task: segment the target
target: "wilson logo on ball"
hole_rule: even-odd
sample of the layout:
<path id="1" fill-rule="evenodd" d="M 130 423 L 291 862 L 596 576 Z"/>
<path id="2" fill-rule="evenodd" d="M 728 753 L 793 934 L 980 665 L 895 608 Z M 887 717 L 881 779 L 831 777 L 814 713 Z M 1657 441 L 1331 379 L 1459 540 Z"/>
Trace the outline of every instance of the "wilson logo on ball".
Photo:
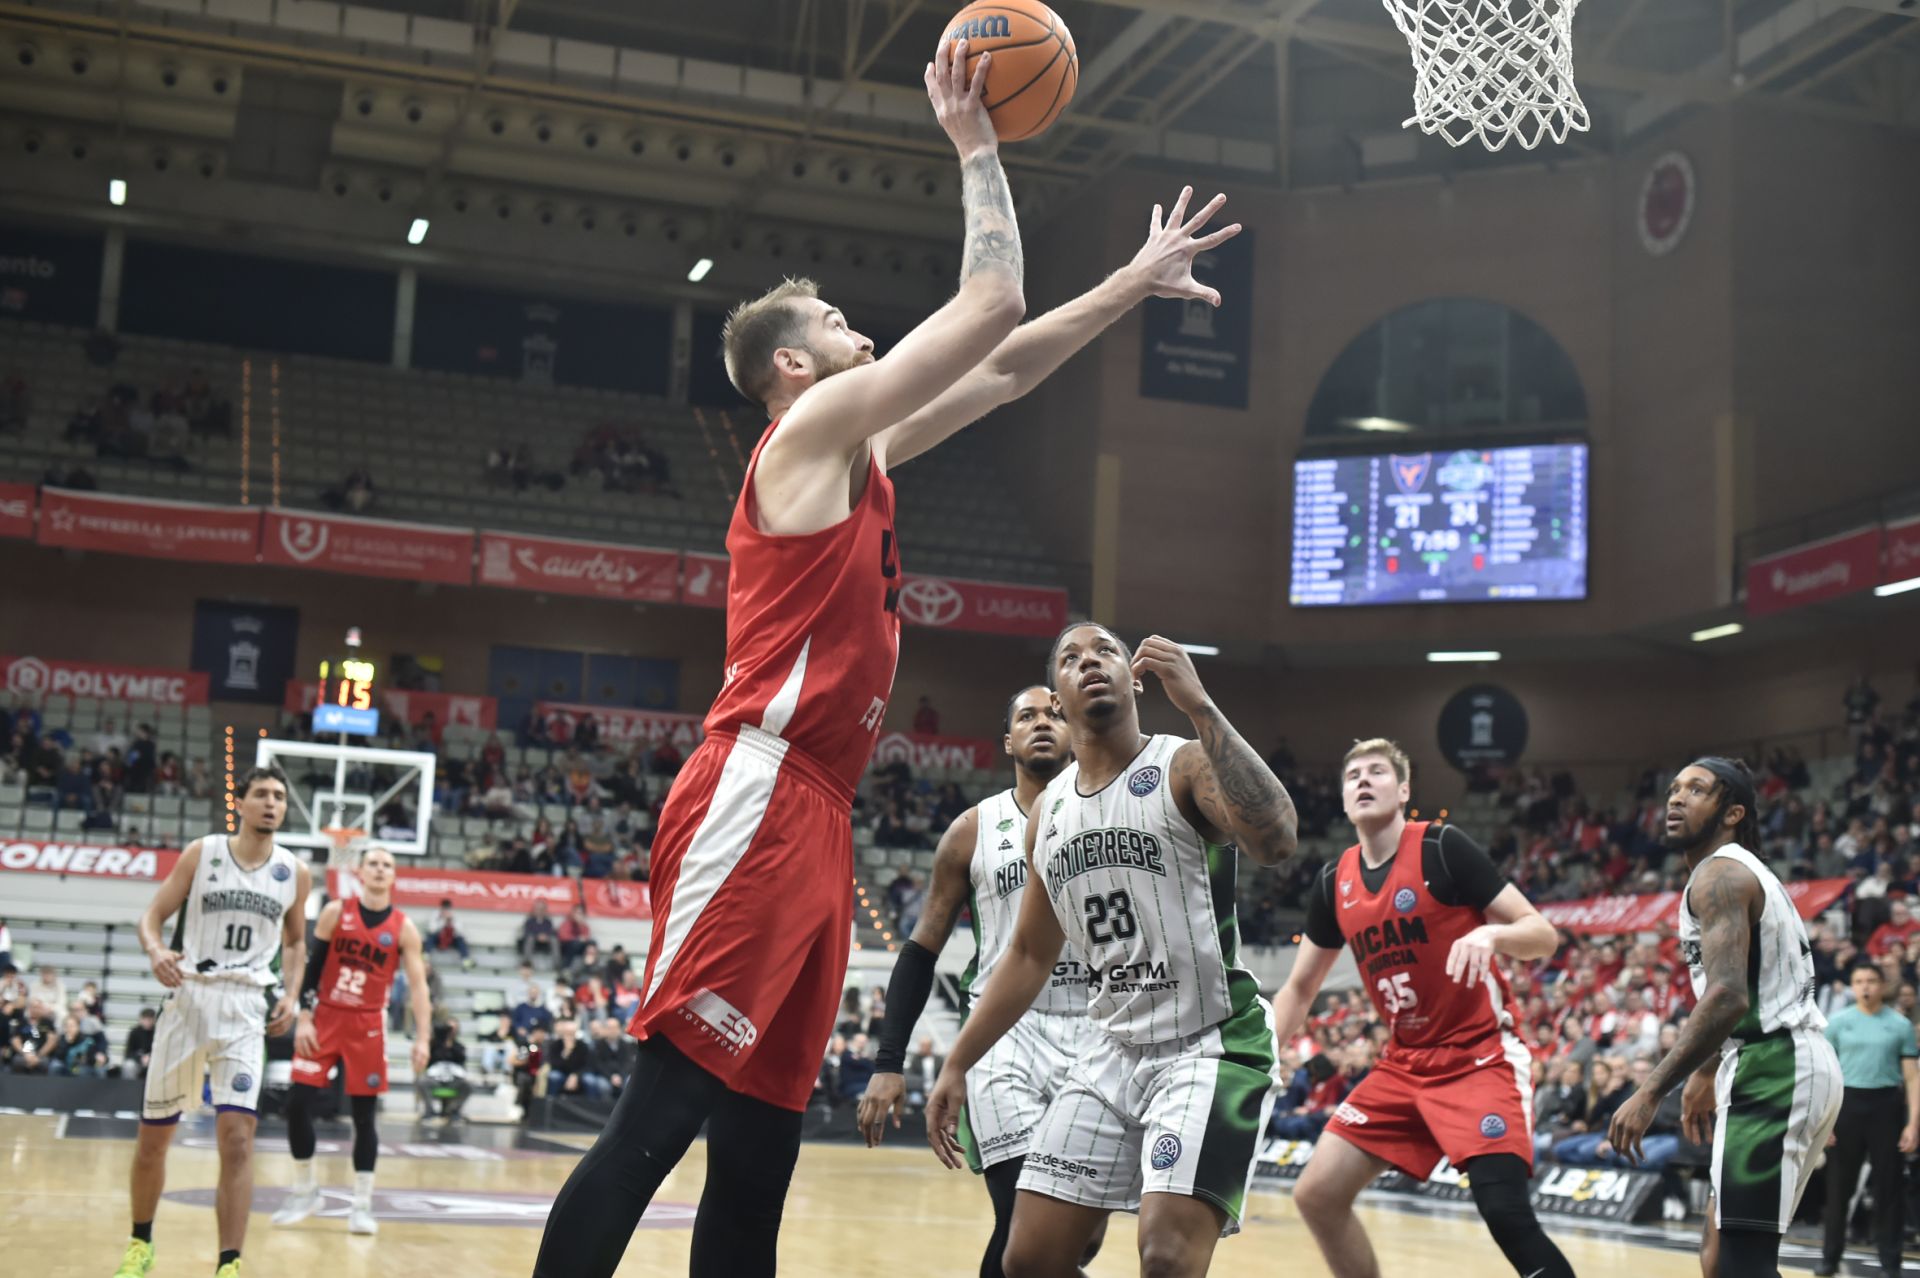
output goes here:
<path id="1" fill-rule="evenodd" d="M 951 41 L 963 39 L 973 40 L 983 38 L 1007 38 L 1010 34 L 1008 18 L 1004 14 L 972 18 L 960 23 L 948 32 L 947 39 Z"/>

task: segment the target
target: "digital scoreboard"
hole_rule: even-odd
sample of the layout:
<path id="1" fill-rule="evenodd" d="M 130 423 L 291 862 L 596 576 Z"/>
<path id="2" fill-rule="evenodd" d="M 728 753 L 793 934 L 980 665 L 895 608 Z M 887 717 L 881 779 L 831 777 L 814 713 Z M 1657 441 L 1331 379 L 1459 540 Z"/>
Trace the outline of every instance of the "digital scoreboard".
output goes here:
<path id="1" fill-rule="evenodd" d="M 1588 447 L 1582 443 L 1296 459 L 1290 602 L 1297 607 L 1583 599 L 1587 592 Z"/>
<path id="2" fill-rule="evenodd" d="M 365 736 L 378 735 L 379 711 L 374 703 L 375 664 L 360 655 L 360 631 L 354 627 L 347 634 L 347 651 L 344 656 L 323 660 L 318 667 L 319 679 L 312 728 L 313 732 Z"/>

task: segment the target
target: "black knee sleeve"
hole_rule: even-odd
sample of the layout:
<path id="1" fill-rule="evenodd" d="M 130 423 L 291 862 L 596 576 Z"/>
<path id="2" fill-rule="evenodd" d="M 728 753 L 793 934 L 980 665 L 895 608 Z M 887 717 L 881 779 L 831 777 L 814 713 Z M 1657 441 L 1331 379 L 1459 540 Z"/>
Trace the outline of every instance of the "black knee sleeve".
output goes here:
<path id="1" fill-rule="evenodd" d="M 693 1230 L 689 1270 L 691 1278 L 772 1278 L 776 1271 L 778 1235 L 791 1176 L 799 1152 L 803 1114 L 730 1092 L 715 1105 L 707 1125 L 707 1176 Z"/>
<path id="2" fill-rule="evenodd" d="M 1517 1272 L 1535 1278 L 1574 1278 L 1573 1270 L 1542 1229 L 1528 1198 L 1530 1176 L 1525 1161 L 1515 1154 L 1491 1154 L 1468 1160 L 1461 1168 L 1467 1174 L 1474 1201 L 1494 1240 Z"/>
<path id="3" fill-rule="evenodd" d="M 316 1139 L 313 1123 L 313 1105 L 318 1090 L 313 1086 L 295 1083 L 290 1089 L 287 1107 L 288 1141 L 291 1154 L 296 1161 L 308 1161 L 315 1155 Z"/>
<path id="4" fill-rule="evenodd" d="M 1002 1258 L 1008 1240 L 1017 1192 L 1017 1183 L 1024 1164 L 1024 1158 L 1015 1158 L 994 1164 L 984 1169 L 983 1177 L 993 1209 L 994 1226 L 979 1268 L 980 1278 L 1004 1278 Z"/>
<path id="5" fill-rule="evenodd" d="M 1736 1229 L 1732 1230 L 1723 1227 L 1718 1231 L 1717 1246 L 1716 1278 L 1779 1278 L 1779 1251 L 1782 1236 L 1778 1234 Z"/>
<path id="6" fill-rule="evenodd" d="M 354 1136 L 352 1162 L 355 1172 L 372 1172 L 375 1168 L 378 1150 L 378 1139 L 376 1127 L 377 1096 L 352 1096 L 350 1100 Z"/>

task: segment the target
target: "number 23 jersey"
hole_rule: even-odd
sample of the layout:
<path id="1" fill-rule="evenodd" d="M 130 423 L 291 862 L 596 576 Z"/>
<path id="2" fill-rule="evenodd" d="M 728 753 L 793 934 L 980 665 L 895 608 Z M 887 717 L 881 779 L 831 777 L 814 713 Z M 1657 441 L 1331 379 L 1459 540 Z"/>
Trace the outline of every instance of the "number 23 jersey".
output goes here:
<path id="1" fill-rule="evenodd" d="M 1257 996 L 1257 982 L 1237 964 L 1238 930 L 1234 908 L 1235 848 L 1207 844 L 1179 810 L 1171 793 L 1171 762 L 1185 739 L 1159 734 L 1101 790 L 1088 796 L 1079 793 L 1079 765 L 1071 763 L 1047 786 L 1028 818 L 1039 825 L 1034 864 L 1071 948 L 1091 969 L 1088 1013 L 1093 1022 L 1122 1043 L 1145 1045 L 1175 1041 L 1222 1023 Z"/>

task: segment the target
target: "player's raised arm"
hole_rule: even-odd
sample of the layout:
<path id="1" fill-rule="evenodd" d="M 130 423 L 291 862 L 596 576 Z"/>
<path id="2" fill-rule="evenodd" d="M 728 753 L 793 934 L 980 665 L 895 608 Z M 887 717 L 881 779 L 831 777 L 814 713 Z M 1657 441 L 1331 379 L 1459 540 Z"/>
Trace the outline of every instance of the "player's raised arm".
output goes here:
<path id="1" fill-rule="evenodd" d="M 1165 217 L 1161 205 L 1153 206 L 1147 239 L 1132 260 L 1091 290 L 1015 330 L 985 360 L 922 409 L 883 432 L 883 453 L 889 468 L 924 452 L 999 406 L 1025 395 L 1119 318 L 1148 297 L 1198 299 L 1219 306 L 1219 292 L 1195 281 L 1191 270 L 1195 256 L 1229 240 L 1242 229 L 1237 222 L 1205 235 L 1199 234 L 1224 205 L 1227 196 L 1218 194 L 1189 219 L 1186 211 L 1194 190 L 1185 186 Z"/>
<path id="2" fill-rule="evenodd" d="M 155 977 L 165 988 L 176 989 L 182 984 L 181 954 L 161 940 L 161 931 L 167 919 L 183 908 L 189 896 L 201 853 L 203 841 L 196 839 L 187 846 L 138 921 L 137 930 L 141 945 L 150 962 Z"/>
<path id="3" fill-rule="evenodd" d="M 1260 756 L 1237 732 L 1207 694 L 1184 647 L 1155 634 L 1142 642 L 1133 657 L 1133 675 L 1138 678 L 1148 671 L 1158 676 L 1172 704 L 1191 719 L 1198 739 L 1179 748 L 1172 762 L 1174 797 L 1202 834 L 1221 842 L 1232 842 L 1259 865 L 1274 865 L 1292 855 L 1298 848 L 1298 823 L 1294 803 L 1285 788 Z"/>
<path id="4" fill-rule="evenodd" d="M 965 230 L 959 288 L 954 297 L 900 341 L 887 356 L 814 381 L 783 416 L 782 447 L 810 446 L 841 454 L 917 411 L 977 365 L 1004 340 L 1024 316 L 1024 262 L 1012 197 L 998 156 L 997 139 L 981 99 L 991 54 L 981 56 L 970 84 L 965 77 L 966 40 L 943 44 L 924 73 L 929 99 L 960 157 Z M 781 348 L 774 361 L 798 367 L 808 356 L 804 349 Z"/>
<path id="5" fill-rule="evenodd" d="M 870 1148 L 881 1142 L 889 1113 L 895 1128 L 899 1128 L 905 1093 L 904 1066 L 907 1043 L 931 993 L 936 961 L 969 894 L 971 861 L 980 820 L 976 806 L 955 819 L 940 840 L 935 856 L 927 898 L 914 931 L 899 950 L 886 992 L 887 1016 L 872 1075 L 858 1107 L 857 1125 Z"/>
<path id="6" fill-rule="evenodd" d="M 1016 926 L 1006 951 L 996 963 L 988 989 L 976 1004 L 951 1048 L 926 1107 L 928 1141 L 943 1164 L 955 1169 L 965 1166 L 957 1135 L 958 1114 L 965 1100 L 965 1073 L 1024 1015 L 1049 980 L 1066 939 L 1047 892 L 1038 888 L 1044 881 L 1034 856 L 1041 821 L 1029 820 L 1026 835 L 1029 880 L 1036 888 L 1023 892 Z"/>

